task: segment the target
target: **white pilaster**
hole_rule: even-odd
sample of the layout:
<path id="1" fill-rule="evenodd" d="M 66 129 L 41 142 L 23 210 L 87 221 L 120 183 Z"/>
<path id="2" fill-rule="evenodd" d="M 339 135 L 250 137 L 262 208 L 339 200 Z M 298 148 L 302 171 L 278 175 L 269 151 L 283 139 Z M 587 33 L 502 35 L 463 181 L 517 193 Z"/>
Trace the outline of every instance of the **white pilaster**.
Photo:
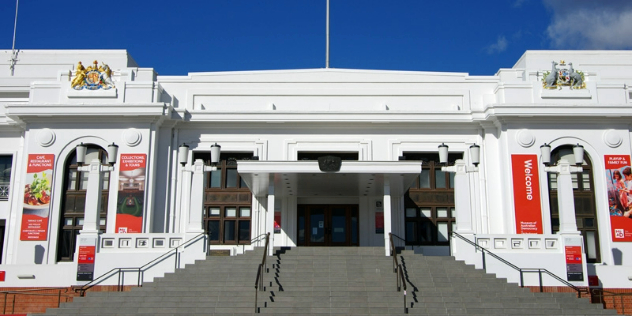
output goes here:
<path id="1" fill-rule="evenodd" d="M 204 231 L 202 225 L 202 216 L 204 196 L 204 173 L 205 169 L 203 160 L 197 159 L 192 167 L 192 177 L 190 201 L 188 211 L 188 218 L 186 228 L 186 233 L 201 233 Z"/>
<path id="2" fill-rule="evenodd" d="M 454 180 L 455 208 L 456 232 L 460 234 L 472 234 L 474 233 L 472 221 L 472 213 L 470 199 L 470 189 L 468 172 L 475 172 L 479 169 L 475 167 L 468 167 L 463 160 L 458 159 L 453 166 L 447 167 L 442 167 L 442 171 L 455 173 Z"/>
<path id="3" fill-rule="evenodd" d="M 386 257 L 391 255 L 390 242 L 390 234 L 392 231 L 392 209 L 390 183 L 388 179 L 385 179 L 384 186 L 383 208 L 384 208 L 383 215 L 384 213 L 384 230 L 385 252 Z"/>
<path id="4" fill-rule="evenodd" d="M 103 176 L 102 172 L 108 172 L 114 169 L 111 167 L 102 166 L 100 161 L 97 159 L 93 159 L 90 164 L 90 165 L 79 167 L 79 171 L 89 172 L 87 189 L 86 190 L 86 197 L 83 230 L 79 231 L 81 235 L 94 234 L 99 234 L 99 225 L 98 225 L 100 217 L 99 215 L 101 207 L 102 184 Z"/>
<path id="5" fill-rule="evenodd" d="M 273 182 L 271 182 L 268 189 L 267 201 L 266 216 L 266 233 L 268 233 L 270 237 L 269 244 L 268 255 L 271 256 L 273 255 L 274 239 L 274 217 L 275 203 L 274 186 Z"/>
<path id="6" fill-rule="evenodd" d="M 582 172 L 582 167 L 571 166 L 567 160 L 559 160 L 557 166 L 549 167 L 545 167 L 545 171 L 553 173 L 557 173 L 557 193 L 559 217 L 560 224 L 559 229 L 559 234 L 569 234 L 578 235 L 580 234 L 577 228 L 575 213 L 574 200 L 571 173 Z"/>

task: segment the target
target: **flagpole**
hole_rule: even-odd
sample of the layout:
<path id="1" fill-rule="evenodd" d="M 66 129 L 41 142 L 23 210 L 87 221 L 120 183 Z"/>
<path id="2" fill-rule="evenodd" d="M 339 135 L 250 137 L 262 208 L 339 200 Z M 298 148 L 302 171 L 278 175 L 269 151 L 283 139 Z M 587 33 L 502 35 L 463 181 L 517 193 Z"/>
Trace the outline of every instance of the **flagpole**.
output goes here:
<path id="1" fill-rule="evenodd" d="M 11 75 L 12 77 L 14 74 L 14 70 L 15 64 L 17 60 L 17 57 L 15 49 L 16 32 L 17 26 L 18 8 L 19 4 L 19 0 L 16 0 L 16 9 L 14 25 L 13 41 L 12 46 L 12 56 L 10 61 L 10 65 Z"/>
<path id="2" fill-rule="evenodd" d="M 329 0 L 327 0 L 326 24 L 326 68 L 329 68 Z"/>

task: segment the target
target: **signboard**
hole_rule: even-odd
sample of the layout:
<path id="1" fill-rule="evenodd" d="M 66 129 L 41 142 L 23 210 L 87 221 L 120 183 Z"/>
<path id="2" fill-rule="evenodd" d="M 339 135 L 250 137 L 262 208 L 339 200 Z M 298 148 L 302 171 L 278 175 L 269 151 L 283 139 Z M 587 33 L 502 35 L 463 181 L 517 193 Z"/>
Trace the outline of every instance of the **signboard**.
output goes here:
<path id="1" fill-rule="evenodd" d="M 146 164 L 147 154 L 120 154 L 120 161 L 118 197 L 115 232 L 120 233 L 142 233 L 144 208 L 145 182 Z"/>
<path id="2" fill-rule="evenodd" d="M 375 233 L 378 234 L 383 234 L 384 232 L 384 213 L 382 212 L 376 212 L 375 215 Z"/>
<path id="3" fill-rule="evenodd" d="M 96 252 L 96 238 L 79 238 L 78 260 L 77 273 L 76 281 L 92 281 L 94 277 L 94 271 Z"/>
<path id="4" fill-rule="evenodd" d="M 537 155 L 522 155 L 517 154 L 512 156 L 512 164 L 513 186 L 516 227 L 517 234 L 543 234 L 540 194 L 538 163 Z"/>
<path id="5" fill-rule="evenodd" d="M 583 272 L 583 265 L 582 252 L 581 239 L 577 238 L 565 238 L 565 255 L 567 271 L 567 281 L 584 281 Z"/>
<path id="6" fill-rule="evenodd" d="M 51 193 L 54 159 L 54 154 L 28 154 L 26 173 L 24 178 L 26 184 L 24 189 L 22 218 L 20 240 L 25 241 L 43 241 L 47 240 Z"/>
<path id="7" fill-rule="evenodd" d="M 274 233 L 276 234 L 280 234 L 281 232 L 281 212 L 275 212 L 274 215 Z"/>
<path id="8" fill-rule="evenodd" d="M 632 241 L 632 172 L 629 155 L 604 155 L 605 161 L 607 190 L 609 206 L 609 211 L 611 226 L 612 241 L 617 242 L 628 242 Z"/>

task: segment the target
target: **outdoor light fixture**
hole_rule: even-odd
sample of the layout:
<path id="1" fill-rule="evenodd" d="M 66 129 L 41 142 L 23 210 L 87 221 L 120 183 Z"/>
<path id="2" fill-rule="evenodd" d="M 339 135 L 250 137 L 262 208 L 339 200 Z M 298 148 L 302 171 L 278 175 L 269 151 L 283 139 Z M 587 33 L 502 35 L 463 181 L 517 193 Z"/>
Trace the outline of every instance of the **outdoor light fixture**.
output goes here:
<path id="1" fill-rule="evenodd" d="M 472 164 L 476 167 L 480 164 L 480 146 L 475 144 L 474 144 L 469 147 L 469 150 Z M 449 146 L 444 143 L 443 143 L 438 146 L 439 158 L 439 162 L 444 165 L 448 165 L 448 158 Z"/>
<path id="2" fill-rule="evenodd" d="M 178 159 L 179 163 L 183 166 L 188 162 L 189 146 L 185 143 L 183 143 L 183 144 L 179 146 L 178 153 Z"/>
<path id="3" fill-rule="evenodd" d="M 85 159 L 87 148 L 83 143 L 83 142 L 76 146 L 76 158 L 78 165 L 82 165 L 85 163 Z"/>
<path id="4" fill-rule="evenodd" d="M 117 161 L 118 147 L 119 146 L 114 143 L 108 145 L 107 151 L 108 155 L 108 162 L 110 165 L 114 165 L 116 162 Z"/>
<path id="5" fill-rule="evenodd" d="M 541 155 L 541 159 L 542 163 L 546 166 L 551 166 L 551 146 L 546 143 L 540 146 Z M 573 146 L 574 161 L 575 165 L 580 166 L 583 164 L 584 148 L 581 144 L 577 144 Z"/>
<path id="6" fill-rule="evenodd" d="M 219 163 L 220 158 L 220 154 L 221 146 L 216 143 L 212 145 L 211 146 L 211 165 L 215 166 L 216 165 Z"/>

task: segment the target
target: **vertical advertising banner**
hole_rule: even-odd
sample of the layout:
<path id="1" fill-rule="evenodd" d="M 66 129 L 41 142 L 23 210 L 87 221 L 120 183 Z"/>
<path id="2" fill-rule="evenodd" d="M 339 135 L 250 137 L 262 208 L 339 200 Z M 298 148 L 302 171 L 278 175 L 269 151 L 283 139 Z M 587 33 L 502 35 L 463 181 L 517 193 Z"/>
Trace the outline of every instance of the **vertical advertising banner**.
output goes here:
<path id="1" fill-rule="evenodd" d="M 632 172 L 629 155 L 605 155 L 606 178 L 611 226 L 612 241 L 617 242 L 632 242 Z"/>
<path id="2" fill-rule="evenodd" d="M 142 233 L 142 228 L 144 208 L 145 175 L 146 173 L 146 154 L 120 154 L 120 160 L 119 183 L 116 222 L 116 227 L 115 229 L 117 233 Z"/>
<path id="3" fill-rule="evenodd" d="M 94 270 L 96 254 L 96 238 L 81 238 L 80 236 L 79 241 L 78 259 L 77 274 L 76 281 L 92 281 L 94 277 Z"/>
<path id="4" fill-rule="evenodd" d="M 528 155 L 516 154 L 512 156 L 512 168 L 516 229 L 517 234 L 543 234 L 539 181 L 538 160 L 536 155 L 526 154 Z"/>
<path id="5" fill-rule="evenodd" d="M 567 242 L 565 246 L 565 253 L 567 273 L 567 281 L 584 281 L 583 272 L 583 267 L 582 252 L 581 239 L 576 239 L 571 243 Z"/>
<path id="6" fill-rule="evenodd" d="M 54 154 L 29 154 L 26 169 L 23 207 L 20 240 L 25 241 L 47 241 L 50 204 L 50 199 L 54 161 Z"/>

